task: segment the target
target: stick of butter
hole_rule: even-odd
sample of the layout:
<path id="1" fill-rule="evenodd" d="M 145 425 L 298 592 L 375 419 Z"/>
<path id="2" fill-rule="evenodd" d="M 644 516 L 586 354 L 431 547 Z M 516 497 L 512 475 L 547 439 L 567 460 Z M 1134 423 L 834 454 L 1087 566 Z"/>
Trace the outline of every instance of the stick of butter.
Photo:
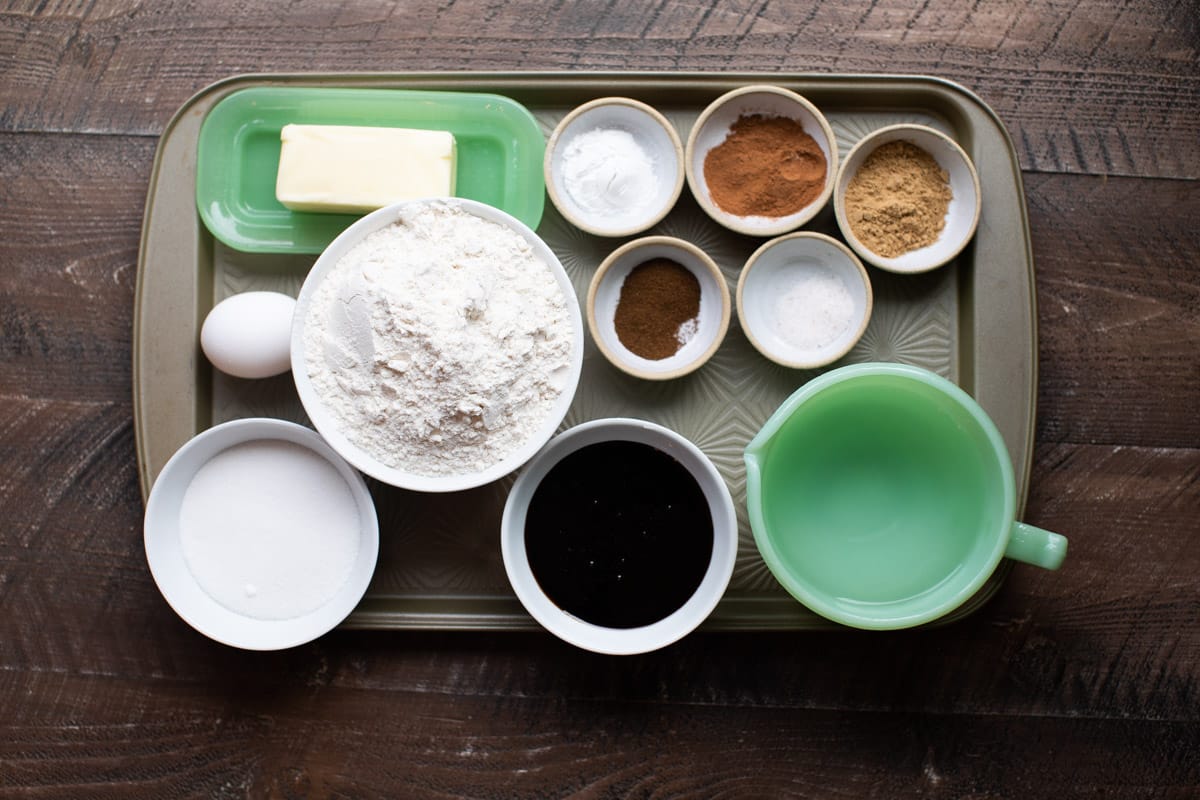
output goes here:
<path id="1" fill-rule="evenodd" d="M 456 174 L 456 145 L 452 133 L 443 131 L 375 127 L 287 124 L 281 130 L 282 145 L 276 188 L 277 199 L 291 210 L 336 213 L 365 213 L 398 201 L 437 196 L 454 196 Z"/>

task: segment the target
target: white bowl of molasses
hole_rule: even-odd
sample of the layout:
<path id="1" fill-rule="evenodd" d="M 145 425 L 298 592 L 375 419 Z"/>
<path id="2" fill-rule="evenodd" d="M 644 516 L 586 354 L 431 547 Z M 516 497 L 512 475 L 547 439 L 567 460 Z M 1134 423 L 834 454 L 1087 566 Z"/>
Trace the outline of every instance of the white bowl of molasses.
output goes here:
<path id="1" fill-rule="evenodd" d="M 697 446 L 670 429 L 641 419 L 613 418 L 585 422 L 558 435 L 528 463 L 512 487 L 501 520 L 501 549 L 506 572 L 517 597 L 535 620 L 564 641 L 593 652 L 617 655 L 644 653 L 664 647 L 689 634 L 709 616 L 728 586 L 737 552 L 737 519 L 731 495 L 715 465 Z"/>

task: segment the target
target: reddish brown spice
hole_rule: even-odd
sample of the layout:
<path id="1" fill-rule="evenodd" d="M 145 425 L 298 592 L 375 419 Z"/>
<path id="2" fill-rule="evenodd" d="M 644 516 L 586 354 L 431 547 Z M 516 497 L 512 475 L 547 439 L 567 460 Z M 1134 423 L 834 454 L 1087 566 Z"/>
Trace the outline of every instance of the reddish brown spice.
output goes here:
<path id="1" fill-rule="evenodd" d="M 703 170 L 712 200 L 722 211 L 739 216 L 781 217 L 796 213 L 814 201 L 823 191 L 827 169 L 826 158 L 819 145 L 795 119 L 752 114 L 739 117 L 725 140 L 706 154 Z"/>
<path id="2" fill-rule="evenodd" d="M 699 315 L 701 291 L 699 281 L 692 272 L 678 263 L 666 258 L 655 258 L 634 267 L 622 284 L 614 319 L 615 329 L 619 340 L 630 351 L 648 360 L 660 360 L 673 356 L 686 341 L 680 339 L 680 327 Z"/>

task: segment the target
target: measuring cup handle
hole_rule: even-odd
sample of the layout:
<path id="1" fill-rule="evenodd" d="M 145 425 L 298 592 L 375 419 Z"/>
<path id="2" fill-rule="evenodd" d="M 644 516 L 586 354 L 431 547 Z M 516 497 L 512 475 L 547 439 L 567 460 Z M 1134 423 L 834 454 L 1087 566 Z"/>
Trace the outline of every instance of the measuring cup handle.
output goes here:
<path id="1" fill-rule="evenodd" d="M 1064 536 L 1017 521 L 1013 523 L 1012 531 L 1005 555 L 1010 558 L 1051 570 L 1057 570 L 1061 565 L 1067 552 L 1068 541 Z"/>

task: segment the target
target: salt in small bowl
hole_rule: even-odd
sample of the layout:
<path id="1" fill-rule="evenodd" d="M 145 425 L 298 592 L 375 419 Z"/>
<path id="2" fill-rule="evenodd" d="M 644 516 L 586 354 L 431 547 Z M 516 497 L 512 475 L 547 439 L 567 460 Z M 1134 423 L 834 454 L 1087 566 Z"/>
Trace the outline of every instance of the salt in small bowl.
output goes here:
<path id="1" fill-rule="evenodd" d="M 685 151 L 685 168 L 688 185 L 700 206 L 714 221 L 735 232 L 753 236 L 776 236 L 798 228 L 812 219 L 826 204 L 832 192 L 838 163 L 838 150 L 835 136 L 825 116 L 808 100 L 795 92 L 780 87 L 767 85 L 753 85 L 739 88 L 720 96 L 701 112 L 689 135 Z M 725 141 L 733 124 L 744 115 L 791 118 L 800 123 L 806 133 L 813 138 L 825 156 L 826 168 L 822 191 L 806 206 L 791 214 L 777 217 L 736 215 L 720 208 L 713 199 L 704 171 L 705 162 L 710 151 Z"/>
<path id="2" fill-rule="evenodd" d="M 684 180 L 682 143 L 677 131 L 663 115 L 645 103 L 625 97 L 608 97 L 594 100 L 577 107 L 562 119 L 550 136 L 544 159 L 545 184 L 552 203 L 567 221 L 584 231 L 598 236 L 619 237 L 641 233 L 661 221 L 673 207 L 681 194 Z M 650 159 L 652 187 L 648 193 L 629 198 L 618 213 L 600 213 L 571 191 L 566 178 L 566 156 L 582 136 L 601 129 L 627 132 Z M 632 177 L 636 180 L 646 179 L 644 173 Z"/>
<path id="3" fill-rule="evenodd" d="M 593 276 L 586 299 L 586 313 L 589 330 L 598 348 L 614 366 L 633 376 L 650 380 L 667 380 L 685 375 L 699 368 L 716 352 L 727 332 L 731 315 L 731 300 L 728 286 L 718 266 L 703 250 L 687 241 L 668 236 L 650 236 L 631 241 L 617 249 L 603 261 Z M 625 280 L 635 267 L 656 258 L 666 258 L 688 269 L 698 280 L 700 287 L 700 306 L 695 333 L 671 356 L 658 360 L 647 359 L 633 352 L 622 343 L 617 333 L 614 319 Z"/>
<path id="4" fill-rule="evenodd" d="M 837 223 L 848 244 L 866 262 L 890 272 L 911 274 L 929 271 L 948 263 L 960 253 L 976 232 L 981 212 L 981 192 L 977 171 L 964 150 L 950 137 L 930 127 L 913 124 L 900 124 L 879 129 L 867 135 L 854 146 L 844 160 L 837 176 L 834 192 L 834 206 Z M 849 184 L 868 156 L 881 146 L 896 141 L 906 141 L 927 152 L 947 174 L 952 195 L 945 219 L 945 226 L 933 244 L 892 257 L 886 257 L 872 251 L 855 235 L 847 216 L 845 196 Z"/>
<path id="5" fill-rule="evenodd" d="M 867 271 L 852 251 L 834 238 L 814 232 L 799 232 L 779 237 L 764 244 L 749 258 L 740 275 L 736 293 L 737 309 L 743 330 L 754 347 L 768 359 L 788 368 L 817 368 L 833 362 L 845 355 L 865 332 L 873 307 L 873 291 Z M 794 303 L 820 302 L 817 291 L 837 294 L 836 301 L 843 313 L 825 320 L 826 324 L 842 326 L 826 338 L 797 340 L 788 338 L 789 326 L 801 326 L 799 330 L 810 336 L 831 308 L 806 309 L 814 314 L 800 317 Z M 831 285 L 830 280 L 840 282 L 844 295 Z M 800 297 L 794 293 L 807 289 L 811 293 Z"/>

